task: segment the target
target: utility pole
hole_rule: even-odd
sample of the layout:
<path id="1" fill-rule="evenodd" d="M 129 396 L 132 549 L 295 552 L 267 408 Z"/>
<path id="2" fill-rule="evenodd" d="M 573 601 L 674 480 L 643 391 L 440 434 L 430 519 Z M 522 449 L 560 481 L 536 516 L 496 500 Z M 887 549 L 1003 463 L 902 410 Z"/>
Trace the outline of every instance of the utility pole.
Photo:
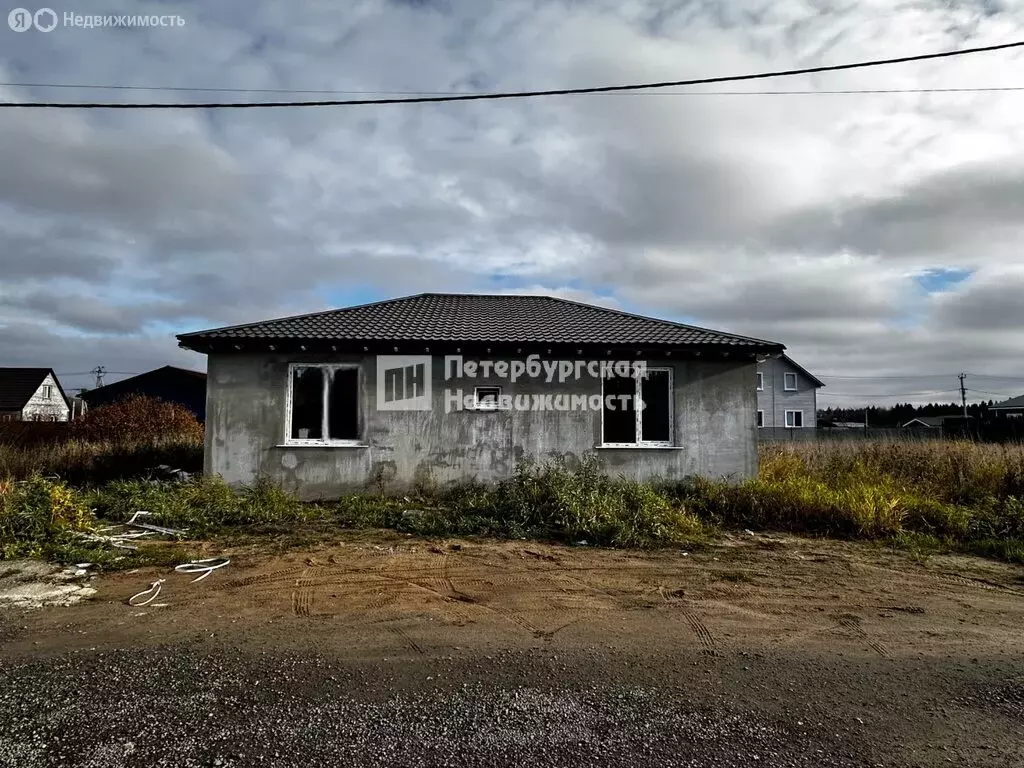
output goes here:
<path id="1" fill-rule="evenodd" d="M 98 366 L 89 372 L 95 374 L 95 387 L 99 388 L 103 386 L 103 378 L 106 372 L 105 367 L 101 366 Z"/>
<path id="2" fill-rule="evenodd" d="M 967 409 L 965 381 L 966 373 L 959 374 L 961 398 L 962 400 L 963 414 L 965 422 L 965 429 L 966 427 L 966 422 L 968 414 Z"/>

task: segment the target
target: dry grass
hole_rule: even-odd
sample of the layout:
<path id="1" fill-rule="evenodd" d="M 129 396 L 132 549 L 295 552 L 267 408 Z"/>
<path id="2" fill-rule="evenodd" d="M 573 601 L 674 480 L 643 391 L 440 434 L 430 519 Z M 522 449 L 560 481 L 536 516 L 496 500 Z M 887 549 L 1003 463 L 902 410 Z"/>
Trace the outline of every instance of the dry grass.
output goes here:
<path id="1" fill-rule="evenodd" d="M 900 442 L 895 441 L 804 443 L 762 446 L 759 478 L 735 486 L 703 480 L 689 481 L 670 490 L 670 495 L 705 519 L 729 527 L 740 526 L 859 538 L 888 539 L 919 549 L 924 546 L 962 549 L 1024 563 L 1024 446 L 983 444 L 960 441 Z"/>
<path id="2" fill-rule="evenodd" d="M 80 420 L 70 423 L 68 432 L 37 441 L 23 440 L 0 441 L 0 479 L 26 480 L 34 475 L 56 476 L 75 486 L 97 486 L 113 480 L 145 476 L 154 467 L 163 464 L 195 473 L 202 468 L 204 429 L 191 412 L 180 405 L 151 398 L 135 396 L 110 405 L 91 410 Z M 24 437 L 31 438 L 33 433 L 29 432 Z"/>
<path id="3" fill-rule="evenodd" d="M 352 528 L 383 527 L 425 535 L 485 535 L 538 538 L 626 547 L 658 547 L 698 540 L 715 528 L 755 528 L 891 542 L 922 556 L 939 549 L 967 551 L 1024 564 L 1024 447 L 953 442 L 911 442 L 801 443 L 762 447 L 760 477 L 737 485 L 699 478 L 671 486 L 639 483 L 603 475 L 593 457 L 571 464 L 521 465 L 514 476 L 494 486 L 467 483 L 447 488 L 423 488 L 403 498 L 365 492 L 332 503 L 304 504 L 265 481 L 237 494 L 216 477 L 182 483 L 151 482 L 135 479 L 156 463 L 187 467 L 201 463 L 202 447 L 195 440 L 145 444 L 78 442 L 20 450 L 0 449 L 0 478 L 37 475 L 27 487 L 39 488 L 36 496 L 9 493 L 0 521 L 0 542 L 18 550 L 68 541 L 65 529 L 40 526 L 58 508 L 38 473 L 61 475 L 60 493 L 106 520 L 121 520 L 136 509 L 149 509 L 165 526 L 184 527 L 199 536 L 281 532 L 308 525 Z"/>

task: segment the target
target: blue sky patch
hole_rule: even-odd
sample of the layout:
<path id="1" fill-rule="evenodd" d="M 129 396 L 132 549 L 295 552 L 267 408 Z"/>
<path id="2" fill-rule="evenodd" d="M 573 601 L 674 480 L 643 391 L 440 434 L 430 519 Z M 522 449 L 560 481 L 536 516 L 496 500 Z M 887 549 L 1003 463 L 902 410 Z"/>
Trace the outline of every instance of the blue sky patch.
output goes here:
<path id="1" fill-rule="evenodd" d="M 916 275 L 916 280 L 924 291 L 931 293 L 944 291 L 968 279 L 972 275 L 972 270 L 957 268 L 932 268 L 924 271 Z"/>

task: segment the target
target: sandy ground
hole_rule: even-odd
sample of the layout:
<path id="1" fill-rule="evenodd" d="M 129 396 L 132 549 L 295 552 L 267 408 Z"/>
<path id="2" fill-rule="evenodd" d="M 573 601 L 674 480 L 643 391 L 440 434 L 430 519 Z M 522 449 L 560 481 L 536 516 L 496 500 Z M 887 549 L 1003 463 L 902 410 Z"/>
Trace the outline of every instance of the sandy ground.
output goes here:
<path id="1" fill-rule="evenodd" d="M 6 753 L 12 765 L 152 765 L 155 754 L 175 754 L 175 765 L 249 764 L 255 754 L 278 764 L 326 765 L 343 753 L 356 765 L 448 764 L 639 765 L 1024 765 L 1024 569 L 990 561 L 945 555 L 922 563 L 878 547 L 777 536 L 738 535 L 705 550 L 649 553 L 476 540 L 426 541 L 380 533 L 277 556 L 241 549 L 230 553 L 233 563 L 199 583 L 165 569 L 147 569 L 93 579 L 94 598 L 77 606 L 0 611 L 0 683 L 9 693 L 1 711 L 0 766 Z M 168 663 L 165 680 L 207 688 L 219 677 L 250 680 L 231 700 L 237 708 L 265 680 L 266 705 L 298 695 L 311 728 L 323 726 L 325 706 L 349 708 L 331 713 L 331 722 L 375 722 L 363 736 L 325 734 L 315 743 L 270 729 L 265 748 L 251 746 L 250 759 L 232 739 L 245 739 L 246 723 L 224 741 L 208 743 L 182 720 L 182 735 L 163 751 L 96 752 L 113 744 L 146 742 L 123 717 L 114 719 L 105 734 L 50 731 L 57 705 L 33 698 L 34 686 L 56 686 L 62 702 L 132 694 L 134 701 L 145 699 L 145 670 Z M 398 728 L 402 718 L 370 713 L 370 704 L 438 720 L 478 723 L 454 739 L 451 754 L 438 747 L 393 751 L 426 726 L 389 734 L 379 748 L 374 728 Z M 511 712 L 536 731 L 531 740 L 488 741 L 468 758 L 464 746 L 484 733 L 500 733 L 501 712 Z M 130 609 L 124 601 L 157 578 L 167 579 L 152 606 Z M 113 669 L 125 681 L 113 693 L 102 686 Z M 660 718 L 675 724 L 654 732 L 640 728 Z M 343 744 L 364 743 L 355 752 L 339 752 Z"/>

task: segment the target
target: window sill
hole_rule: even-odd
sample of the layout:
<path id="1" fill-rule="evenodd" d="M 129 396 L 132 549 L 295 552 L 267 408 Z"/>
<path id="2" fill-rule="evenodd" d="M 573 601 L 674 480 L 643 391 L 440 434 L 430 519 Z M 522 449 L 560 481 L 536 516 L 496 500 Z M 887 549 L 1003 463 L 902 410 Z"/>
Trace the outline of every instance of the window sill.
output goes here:
<path id="1" fill-rule="evenodd" d="M 286 442 L 273 447 L 280 449 L 313 448 L 329 448 L 334 449 L 338 448 L 359 449 L 365 449 L 370 447 L 368 444 L 360 442 Z"/>
<path id="2" fill-rule="evenodd" d="M 595 446 L 595 450 L 684 450 L 682 446 L 647 444 L 602 444 Z"/>

